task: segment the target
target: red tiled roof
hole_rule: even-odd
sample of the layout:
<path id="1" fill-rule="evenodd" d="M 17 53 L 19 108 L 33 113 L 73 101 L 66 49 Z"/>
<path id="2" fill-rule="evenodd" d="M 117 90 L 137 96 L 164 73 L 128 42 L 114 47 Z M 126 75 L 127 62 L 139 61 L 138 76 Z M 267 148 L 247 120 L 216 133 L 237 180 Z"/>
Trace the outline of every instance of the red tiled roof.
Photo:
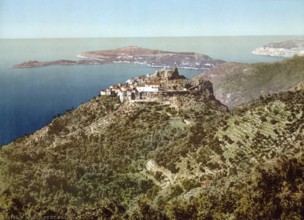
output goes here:
<path id="1" fill-rule="evenodd" d="M 134 90 L 130 87 L 126 87 L 125 90 L 128 91 L 132 91 Z"/>

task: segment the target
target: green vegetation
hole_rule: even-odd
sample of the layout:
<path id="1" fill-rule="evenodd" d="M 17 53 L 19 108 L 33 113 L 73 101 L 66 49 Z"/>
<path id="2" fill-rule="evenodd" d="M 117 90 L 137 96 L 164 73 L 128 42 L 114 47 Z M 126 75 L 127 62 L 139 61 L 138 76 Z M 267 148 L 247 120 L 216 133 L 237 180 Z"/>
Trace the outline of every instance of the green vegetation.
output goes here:
<path id="1" fill-rule="evenodd" d="M 291 59 L 287 59 L 281 62 L 248 64 L 234 63 L 224 63 L 208 71 L 197 77 L 197 78 L 203 78 L 209 80 L 213 83 L 215 96 L 219 100 L 224 104 L 230 107 L 235 107 L 241 104 L 249 102 L 259 98 L 262 95 L 277 93 L 282 91 L 286 91 L 304 80 L 304 56 L 295 56 Z"/>
<path id="2" fill-rule="evenodd" d="M 199 96 L 175 96 L 170 104 L 156 103 L 121 103 L 115 97 L 96 97 L 76 109 L 54 119 L 48 126 L 33 134 L 19 139 L 0 150 L 0 219 L 18 218 L 23 219 L 50 217 L 60 219 L 245 219 L 303 219 L 304 183 L 303 125 L 304 113 L 304 90 L 294 92 L 286 92 L 261 98 L 250 104 L 239 106 L 230 112 L 214 98 L 212 94 Z"/>

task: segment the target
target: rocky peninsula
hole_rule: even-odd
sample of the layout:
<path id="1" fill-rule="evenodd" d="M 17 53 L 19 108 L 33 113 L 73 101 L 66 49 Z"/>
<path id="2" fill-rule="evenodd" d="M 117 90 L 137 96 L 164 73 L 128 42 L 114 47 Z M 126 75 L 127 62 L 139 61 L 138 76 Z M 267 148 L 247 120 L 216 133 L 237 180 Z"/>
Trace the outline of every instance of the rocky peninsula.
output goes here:
<path id="1" fill-rule="evenodd" d="M 76 61 L 70 60 L 62 60 L 50 61 L 42 62 L 35 60 L 29 60 L 31 61 L 22 62 L 24 63 L 14 65 L 13 67 L 16 68 L 28 68 L 43 67 L 53 65 L 83 65 L 96 64 L 100 64 L 100 62 L 92 60 L 80 60 Z"/>
<path id="2" fill-rule="evenodd" d="M 225 62 L 221 60 L 216 60 L 206 55 L 201 54 L 192 52 L 176 52 L 157 50 L 147 49 L 135 46 L 128 46 L 130 47 L 121 48 L 114 50 L 102 50 L 98 51 L 86 52 L 79 54 L 78 57 L 88 59 L 96 60 L 101 62 L 110 63 L 130 63 L 145 64 L 152 67 L 165 67 L 172 68 L 176 67 L 180 68 L 199 69 L 204 69 L 213 67 L 220 64 Z"/>
<path id="3" fill-rule="evenodd" d="M 257 48 L 251 52 L 254 54 L 259 55 L 273 56 L 278 57 L 291 57 L 295 55 L 304 56 L 304 41 L 302 40 L 289 40 L 291 41 L 287 41 L 276 43 L 271 43 L 266 45 L 262 47 Z"/>
<path id="4" fill-rule="evenodd" d="M 29 61 L 19 64 L 12 66 L 15 68 L 28 68 L 41 67 L 53 65 L 82 65 L 95 64 L 118 63 L 127 63 L 142 64 L 153 67 L 183 68 L 188 69 L 208 69 L 220 64 L 224 63 L 224 61 L 220 60 L 213 59 L 209 56 L 197 53 L 191 52 L 174 52 L 158 50 L 147 49 L 139 47 L 133 46 L 111 50 L 101 50 L 99 51 L 83 52 L 76 56 L 82 59 L 77 61 L 69 60 L 62 60 L 42 62 L 36 61 Z"/>

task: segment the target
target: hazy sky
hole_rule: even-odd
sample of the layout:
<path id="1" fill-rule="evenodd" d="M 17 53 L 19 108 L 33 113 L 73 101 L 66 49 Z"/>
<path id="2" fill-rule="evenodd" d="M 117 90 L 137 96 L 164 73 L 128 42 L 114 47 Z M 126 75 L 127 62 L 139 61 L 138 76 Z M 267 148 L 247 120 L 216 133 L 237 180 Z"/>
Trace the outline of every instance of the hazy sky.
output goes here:
<path id="1" fill-rule="evenodd" d="M 238 35 L 304 35 L 304 0 L 0 0 L 0 38 L 47 38 L 80 37 L 136 37 L 159 36 L 205 36 Z"/>

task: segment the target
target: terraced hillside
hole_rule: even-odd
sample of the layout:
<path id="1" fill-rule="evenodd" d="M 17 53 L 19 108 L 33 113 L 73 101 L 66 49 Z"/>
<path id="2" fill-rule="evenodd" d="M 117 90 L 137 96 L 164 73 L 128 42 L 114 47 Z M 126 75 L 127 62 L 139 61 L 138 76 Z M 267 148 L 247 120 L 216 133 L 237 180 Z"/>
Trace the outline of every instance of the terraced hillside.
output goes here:
<path id="1" fill-rule="evenodd" d="M 304 91 L 286 92 L 264 97 L 250 104 L 239 106 L 230 112 L 214 98 L 211 91 L 196 95 L 173 96 L 170 103 L 120 103 L 115 97 L 97 97 L 75 110 L 54 119 L 51 124 L 31 135 L 22 138 L 0 149 L 0 216 L 4 219 L 15 217 L 23 219 L 37 217 L 49 217 L 71 219 L 179 219 L 303 219 L 304 183 Z"/>

